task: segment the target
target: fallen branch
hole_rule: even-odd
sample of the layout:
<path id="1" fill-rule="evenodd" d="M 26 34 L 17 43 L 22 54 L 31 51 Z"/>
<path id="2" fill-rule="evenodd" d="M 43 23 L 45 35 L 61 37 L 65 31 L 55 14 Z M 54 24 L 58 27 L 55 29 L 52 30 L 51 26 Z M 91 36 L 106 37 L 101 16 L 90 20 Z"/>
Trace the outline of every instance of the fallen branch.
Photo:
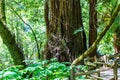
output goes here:
<path id="1" fill-rule="evenodd" d="M 100 65 L 105 65 L 112 68 L 114 66 L 111 64 L 100 62 L 94 62 L 94 64 L 100 64 L 98 65 L 102 64 Z"/>
<path id="2" fill-rule="evenodd" d="M 105 80 L 103 78 L 93 75 L 89 75 L 95 79 L 100 80 Z"/>
<path id="3" fill-rule="evenodd" d="M 77 73 L 75 74 L 76 78 L 78 76 L 84 75 L 87 75 L 100 72 L 100 70 L 95 70 L 87 72 Z"/>
<path id="4" fill-rule="evenodd" d="M 120 57 L 120 53 L 116 53 L 118 54 L 110 55 L 107 57 L 110 58 Z"/>
<path id="5" fill-rule="evenodd" d="M 108 69 L 102 69 L 104 70 L 97 69 L 99 70 L 95 70 L 87 72 L 76 73 L 75 75 L 76 77 L 82 75 L 87 75 L 100 72 L 110 70 Z"/>

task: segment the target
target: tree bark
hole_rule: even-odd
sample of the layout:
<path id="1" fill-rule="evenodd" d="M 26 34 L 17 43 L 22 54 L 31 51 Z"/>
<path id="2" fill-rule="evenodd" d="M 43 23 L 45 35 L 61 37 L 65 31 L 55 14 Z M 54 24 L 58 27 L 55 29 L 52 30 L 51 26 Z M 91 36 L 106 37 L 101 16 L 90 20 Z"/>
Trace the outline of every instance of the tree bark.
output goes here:
<path id="1" fill-rule="evenodd" d="M 57 61 L 68 61 L 72 62 L 75 58 L 83 53 L 86 49 L 86 38 L 82 22 L 82 16 L 81 11 L 80 0 L 50 0 L 48 3 L 48 0 L 46 0 L 45 9 L 45 18 L 46 24 L 47 38 L 47 42 L 45 52 L 45 58 L 48 59 L 55 57 L 59 60 Z M 78 29 L 79 31 L 76 33 L 75 33 Z"/>
<path id="2" fill-rule="evenodd" d="M 96 39 L 97 37 L 97 17 L 96 4 L 97 0 L 89 0 L 89 9 L 90 7 L 89 14 L 89 48 L 91 46 Z M 97 48 L 95 48 L 91 53 L 90 57 L 94 58 L 95 55 L 96 57 L 97 52 Z"/>
<path id="3" fill-rule="evenodd" d="M 99 35 L 95 41 L 88 50 L 85 51 L 82 55 L 75 59 L 72 63 L 72 65 L 75 65 L 79 63 L 85 58 L 90 55 L 91 52 L 96 48 L 98 44 L 104 36 L 109 29 L 113 23 L 120 10 L 120 4 L 118 5 L 117 5 L 113 13 L 113 15 L 112 15 L 109 23 L 105 28 Z"/>
<path id="4" fill-rule="evenodd" d="M 120 26 L 119 23 L 115 30 L 114 35 L 114 45 L 115 53 L 120 53 Z"/>
<path id="5" fill-rule="evenodd" d="M 0 22 L 0 35 L 2 39 L 4 44 L 6 45 L 9 50 L 12 57 L 15 65 L 24 65 L 25 67 L 25 62 L 22 61 L 26 60 L 24 58 L 23 51 L 20 47 L 19 44 L 17 44 L 15 40 L 15 36 L 12 34 L 11 33 L 7 27 L 6 25 L 5 10 L 5 0 L 1 0 L 0 3 L 0 19 L 1 17 Z"/>

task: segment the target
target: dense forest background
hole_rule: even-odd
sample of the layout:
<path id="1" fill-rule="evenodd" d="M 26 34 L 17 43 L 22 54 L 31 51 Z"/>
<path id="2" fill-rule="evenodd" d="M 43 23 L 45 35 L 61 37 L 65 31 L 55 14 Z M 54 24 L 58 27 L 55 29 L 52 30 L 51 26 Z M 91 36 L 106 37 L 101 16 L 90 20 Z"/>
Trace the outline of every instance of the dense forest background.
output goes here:
<path id="1" fill-rule="evenodd" d="M 118 0 L 0 0 L 0 37 L 1 35 L 0 42 L 0 70 L 7 68 L 14 65 L 22 65 L 26 66 L 33 63 L 37 61 L 49 60 L 53 58 L 57 58 L 57 61 L 62 62 L 69 62 L 75 64 L 83 64 L 82 60 L 87 57 L 91 57 L 94 58 L 93 61 L 95 60 L 94 56 L 98 57 L 104 55 L 111 55 L 120 52 L 120 12 L 119 14 L 120 8 L 120 1 Z M 95 47 L 88 51 L 87 51 L 90 47 L 99 37 L 102 39 L 95 43 Z M 79 58 L 76 63 L 72 62 L 81 55 L 84 54 L 85 50 L 87 55 L 83 55 L 83 59 Z M 104 33 L 106 27 L 107 34 L 105 31 Z M 103 37 L 101 37 L 101 33 Z"/>

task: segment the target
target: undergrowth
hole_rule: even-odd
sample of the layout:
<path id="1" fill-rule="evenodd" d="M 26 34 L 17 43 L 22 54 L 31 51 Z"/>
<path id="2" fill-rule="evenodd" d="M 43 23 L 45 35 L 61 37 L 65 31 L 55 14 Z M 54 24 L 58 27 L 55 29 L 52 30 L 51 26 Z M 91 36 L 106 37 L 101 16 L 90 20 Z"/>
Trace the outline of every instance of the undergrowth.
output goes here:
<path id="1" fill-rule="evenodd" d="M 28 62 L 28 66 L 26 68 L 22 69 L 23 66 L 19 65 L 20 66 L 13 66 L 6 69 L 4 69 L 1 71 L 0 72 L 0 80 L 69 80 L 71 73 L 70 75 L 71 66 L 67 66 L 71 64 L 69 62 L 65 62 L 61 63 L 59 62 L 55 59 L 50 59 L 52 60 L 38 61 L 26 61 L 27 64 Z M 76 66 L 75 71 L 76 72 L 78 72 L 82 70 L 84 71 L 87 70 L 88 67 L 79 65 L 80 66 Z M 75 78 L 78 80 L 82 80 L 86 77 L 82 76 L 80 76 Z"/>

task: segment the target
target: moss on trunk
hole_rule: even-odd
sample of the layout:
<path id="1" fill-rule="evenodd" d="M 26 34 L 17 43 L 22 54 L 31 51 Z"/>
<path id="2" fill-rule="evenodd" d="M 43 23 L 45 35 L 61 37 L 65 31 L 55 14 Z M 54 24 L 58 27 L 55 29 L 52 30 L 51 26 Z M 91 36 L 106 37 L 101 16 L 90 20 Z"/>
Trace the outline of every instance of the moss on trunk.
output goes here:
<path id="1" fill-rule="evenodd" d="M 98 36 L 94 43 L 90 46 L 90 48 L 85 51 L 82 55 L 75 59 L 72 63 L 72 65 L 75 65 L 79 63 L 85 58 L 91 54 L 91 53 L 97 46 L 106 33 L 109 29 L 113 23 L 120 10 L 120 4 L 118 5 L 117 5 L 113 13 L 113 15 L 112 15 L 109 23 L 105 28 Z"/>
<path id="2" fill-rule="evenodd" d="M 3 42 L 7 47 L 10 52 L 11 56 L 13 59 L 15 65 L 25 65 L 25 62 L 23 62 L 24 60 L 23 50 L 21 49 L 19 44 L 17 44 L 15 40 L 15 36 L 12 34 L 11 33 L 7 27 L 6 25 L 5 10 L 5 0 L 1 0 L 0 3 L 0 18 L 1 16 L 0 23 L 0 35 L 3 41 Z"/>

